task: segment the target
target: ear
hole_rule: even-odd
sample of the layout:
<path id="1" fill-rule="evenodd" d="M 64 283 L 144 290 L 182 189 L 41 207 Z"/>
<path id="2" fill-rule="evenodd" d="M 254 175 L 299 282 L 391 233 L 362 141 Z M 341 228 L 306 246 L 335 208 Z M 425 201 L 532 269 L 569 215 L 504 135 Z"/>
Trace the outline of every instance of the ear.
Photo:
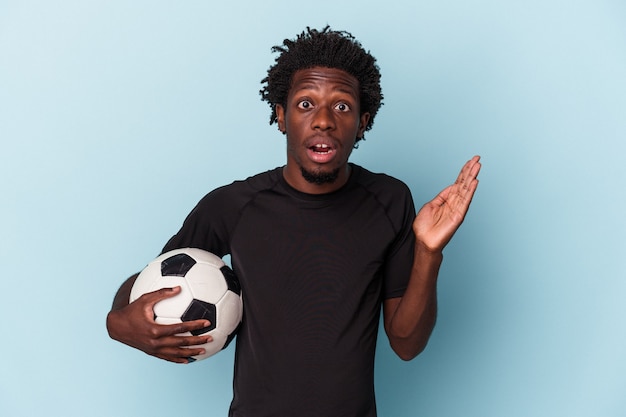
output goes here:
<path id="1" fill-rule="evenodd" d="M 357 137 L 361 139 L 364 135 L 364 133 L 370 119 L 370 114 L 369 112 L 365 112 L 360 115 L 360 120 L 358 132 Z"/>
<path id="2" fill-rule="evenodd" d="M 277 117 L 277 121 L 279 132 L 280 130 L 283 134 L 286 133 L 285 112 L 284 108 L 281 104 L 276 104 L 275 107 Z"/>

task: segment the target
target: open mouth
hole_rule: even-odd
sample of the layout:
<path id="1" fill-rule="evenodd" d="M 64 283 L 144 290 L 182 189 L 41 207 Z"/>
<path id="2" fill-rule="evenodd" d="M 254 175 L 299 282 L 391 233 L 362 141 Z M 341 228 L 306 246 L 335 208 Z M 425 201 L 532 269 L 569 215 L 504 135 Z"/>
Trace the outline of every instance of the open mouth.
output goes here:
<path id="1" fill-rule="evenodd" d="M 305 144 L 309 159 L 315 163 L 320 164 L 325 164 L 331 162 L 337 156 L 339 148 L 338 149 L 339 144 L 335 143 L 334 139 L 326 138 L 312 138 Z"/>
<path id="2" fill-rule="evenodd" d="M 322 154 L 326 154 L 333 151 L 333 150 L 329 145 L 325 144 L 317 144 L 315 145 L 310 147 L 309 149 L 316 153 Z"/>

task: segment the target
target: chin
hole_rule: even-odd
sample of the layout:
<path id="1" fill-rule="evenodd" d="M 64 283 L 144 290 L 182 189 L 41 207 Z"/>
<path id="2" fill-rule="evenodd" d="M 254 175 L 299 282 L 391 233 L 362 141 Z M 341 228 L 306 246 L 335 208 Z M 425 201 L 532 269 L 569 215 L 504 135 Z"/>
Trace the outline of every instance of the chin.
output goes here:
<path id="1" fill-rule="evenodd" d="M 330 171 L 321 171 L 323 170 L 312 171 L 308 170 L 301 166 L 301 172 L 304 179 L 308 182 L 314 184 L 320 185 L 327 184 L 331 184 L 335 182 L 339 176 L 340 168 L 335 169 Z"/>

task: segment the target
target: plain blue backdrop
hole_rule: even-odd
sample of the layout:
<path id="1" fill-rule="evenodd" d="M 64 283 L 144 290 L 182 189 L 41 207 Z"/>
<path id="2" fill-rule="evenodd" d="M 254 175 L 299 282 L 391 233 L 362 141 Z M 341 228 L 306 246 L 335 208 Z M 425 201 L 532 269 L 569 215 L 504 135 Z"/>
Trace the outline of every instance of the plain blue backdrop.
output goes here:
<path id="1" fill-rule="evenodd" d="M 117 286 L 156 255 L 200 197 L 213 188 L 285 163 L 285 138 L 268 124 L 269 109 L 259 98 L 260 81 L 274 58 L 269 49 L 310 26 L 349 30 L 379 59 L 386 102 L 367 137 L 351 160 L 406 181 L 419 207 L 454 179 L 460 166 L 474 154 L 482 154 L 484 166 L 479 189 L 467 220 L 447 249 L 440 277 L 438 323 L 426 352 L 410 363 L 399 361 L 380 338 L 376 366 L 376 387 L 381 417 L 498 417 L 561 416 L 617 417 L 626 415 L 626 309 L 624 143 L 626 136 L 626 3 L 620 0 L 556 0 L 258 1 L 0 1 L 0 253 L 3 290 L 0 305 L 0 415 L 5 416 L 226 416 L 231 392 L 233 348 L 203 362 L 184 367 L 166 363 L 109 340 L 104 320 Z"/>

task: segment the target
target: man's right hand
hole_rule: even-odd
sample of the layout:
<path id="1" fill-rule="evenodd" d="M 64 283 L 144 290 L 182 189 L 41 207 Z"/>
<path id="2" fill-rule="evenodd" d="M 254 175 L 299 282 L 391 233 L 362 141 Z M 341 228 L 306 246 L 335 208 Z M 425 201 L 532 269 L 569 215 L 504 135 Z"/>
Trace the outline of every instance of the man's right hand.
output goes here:
<path id="1" fill-rule="evenodd" d="M 206 320 L 199 320 L 167 325 L 157 324 L 154 319 L 154 305 L 160 301 L 177 295 L 182 291 L 180 287 L 160 289 L 143 295 L 133 302 L 124 306 L 114 306 L 107 316 L 107 328 L 111 338 L 138 349 L 150 355 L 169 361 L 177 363 L 190 363 L 189 357 L 205 353 L 205 349 L 196 346 L 212 341 L 212 337 L 207 335 L 197 336 L 182 336 L 181 334 L 208 327 L 210 323 Z"/>

